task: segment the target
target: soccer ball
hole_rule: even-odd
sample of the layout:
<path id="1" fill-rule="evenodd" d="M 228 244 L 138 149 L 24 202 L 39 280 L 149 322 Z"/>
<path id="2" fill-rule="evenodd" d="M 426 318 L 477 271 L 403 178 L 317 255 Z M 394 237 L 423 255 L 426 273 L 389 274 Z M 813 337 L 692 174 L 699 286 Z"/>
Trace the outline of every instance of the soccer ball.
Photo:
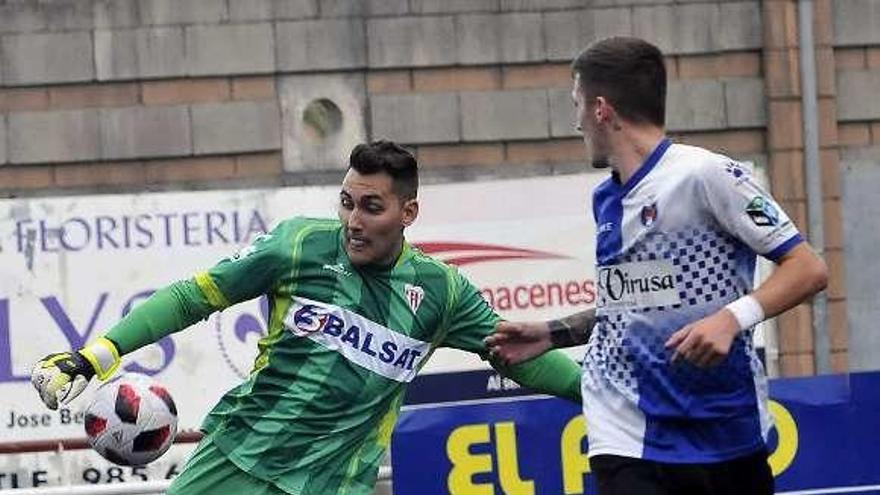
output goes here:
<path id="1" fill-rule="evenodd" d="M 144 375 L 127 374 L 102 385 L 96 392 L 95 397 L 85 412 L 84 425 L 88 441 L 92 448 L 108 460 L 118 465 L 141 466 L 151 462 L 166 452 L 172 443 L 177 430 L 177 412 L 176 407 L 167 389 Z"/>

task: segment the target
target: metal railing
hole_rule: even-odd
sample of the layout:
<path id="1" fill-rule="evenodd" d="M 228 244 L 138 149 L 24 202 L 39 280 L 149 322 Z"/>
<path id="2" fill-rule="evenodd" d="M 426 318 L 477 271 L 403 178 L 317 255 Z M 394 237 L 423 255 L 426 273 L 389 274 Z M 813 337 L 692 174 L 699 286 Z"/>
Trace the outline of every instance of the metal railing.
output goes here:
<path id="1" fill-rule="evenodd" d="M 173 480 L 160 480 L 162 481 L 132 482 L 134 481 L 120 483 L 69 485 L 49 487 L 0 489 L 0 492 L 12 495 L 144 495 L 163 494 L 169 487 Z M 89 444 L 85 438 L 56 439 L 0 443 L 0 455 L 77 450 L 90 449 Z M 198 443 L 204 435 L 200 431 L 183 431 L 176 435 L 174 443 Z M 390 482 L 392 475 L 392 470 L 390 466 L 380 466 L 378 476 L 378 482 Z"/>
<path id="2" fill-rule="evenodd" d="M 11 489 L 7 491 L 12 495 L 145 495 L 162 494 L 171 486 L 172 480 L 162 480 L 164 481 L 140 482 L 131 482 L 100 485 L 82 485 L 36 488 Z M 390 466 L 381 466 L 379 470 L 378 481 L 387 481 L 391 479 L 392 471 Z"/>

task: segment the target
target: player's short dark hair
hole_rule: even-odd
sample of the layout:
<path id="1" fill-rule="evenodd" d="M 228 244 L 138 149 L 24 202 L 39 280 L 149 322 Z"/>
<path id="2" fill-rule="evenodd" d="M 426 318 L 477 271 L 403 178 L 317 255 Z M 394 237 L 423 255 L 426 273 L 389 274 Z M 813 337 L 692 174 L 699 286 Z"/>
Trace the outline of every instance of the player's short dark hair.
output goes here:
<path id="1" fill-rule="evenodd" d="M 642 39 L 629 37 L 612 37 L 597 41 L 588 46 L 574 61 L 572 65 L 573 74 L 579 74 L 581 85 L 587 99 L 602 95 L 612 104 L 619 115 L 626 120 L 638 123 L 649 123 L 663 127 L 665 120 L 665 110 L 667 79 L 665 66 L 662 52 L 654 45 Z"/>
<path id="2" fill-rule="evenodd" d="M 415 158 L 408 150 L 393 142 L 385 140 L 381 140 L 357 145 L 350 154 L 349 167 L 364 175 L 370 175 L 378 173 L 385 173 L 391 176 L 393 180 L 393 190 L 400 198 L 406 200 L 416 198 L 419 183 L 417 162 Z"/>

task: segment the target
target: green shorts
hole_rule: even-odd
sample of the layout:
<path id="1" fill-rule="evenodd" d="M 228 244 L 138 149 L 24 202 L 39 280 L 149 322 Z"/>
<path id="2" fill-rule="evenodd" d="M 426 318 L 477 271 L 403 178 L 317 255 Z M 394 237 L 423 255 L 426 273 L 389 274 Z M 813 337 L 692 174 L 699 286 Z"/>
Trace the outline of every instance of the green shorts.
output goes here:
<path id="1" fill-rule="evenodd" d="M 188 460 L 181 473 L 177 476 L 165 495 L 207 495 L 230 494 L 265 495 L 286 495 L 286 492 L 271 483 L 257 478 L 242 470 L 226 457 L 216 446 L 212 440 L 210 435 L 206 435 Z"/>

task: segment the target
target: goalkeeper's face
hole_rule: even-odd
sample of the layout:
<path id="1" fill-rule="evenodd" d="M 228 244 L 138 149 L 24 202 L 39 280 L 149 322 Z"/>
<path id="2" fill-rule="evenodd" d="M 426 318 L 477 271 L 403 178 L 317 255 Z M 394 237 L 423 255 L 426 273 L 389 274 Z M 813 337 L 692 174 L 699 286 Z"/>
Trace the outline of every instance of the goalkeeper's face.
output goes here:
<path id="1" fill-rule="evenodd" d="M 403 244 L 403 230 L 414 221 L 418 213 L 418 204 L 416 199 L 402 199 L 394 190 L 392 177 L 384 172 L 365 175 L 350 168 L 343 181 L 339 197 L 338 214 L 344 228 L 344 239 L 346 251 L 353 265 L 373 265 L 388 266 L 395 262 L 401 251 Z"/>

